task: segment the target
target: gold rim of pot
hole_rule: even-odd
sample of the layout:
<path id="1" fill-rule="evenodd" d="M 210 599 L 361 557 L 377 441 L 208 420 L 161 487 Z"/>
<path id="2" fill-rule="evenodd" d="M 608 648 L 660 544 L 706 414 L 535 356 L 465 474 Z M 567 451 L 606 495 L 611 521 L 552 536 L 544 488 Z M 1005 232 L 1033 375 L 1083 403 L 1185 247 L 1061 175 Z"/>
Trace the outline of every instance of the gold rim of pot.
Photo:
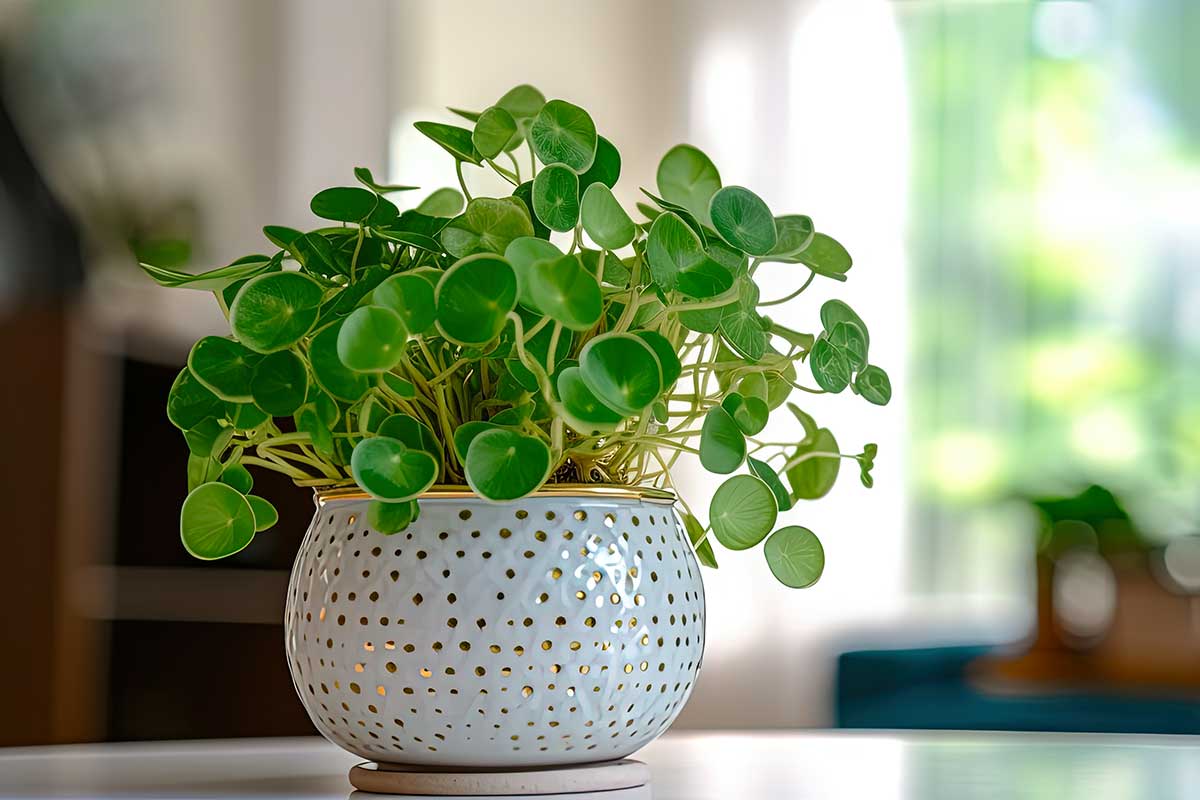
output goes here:
<path id="1" fill-rule="evenodd" d="M 671 491 L 650 487 L 603 484 L 548 484 L 524 497 L 510 502 L 518 502 L 526 497 L 576 497 L 598 499 L 638 499 L 662 505 L 673 505 L 676 498 Z M 324 488 L 316 485 L 314 491 L 316 502 L 320 507 L 333 500 L 354 500 L 371 499 L 369 495 L 356 486 Z M 452 499 L 483 499 L 468 487 L 459 485 L 435 485 L 418 496 L 417 500 Z"/>

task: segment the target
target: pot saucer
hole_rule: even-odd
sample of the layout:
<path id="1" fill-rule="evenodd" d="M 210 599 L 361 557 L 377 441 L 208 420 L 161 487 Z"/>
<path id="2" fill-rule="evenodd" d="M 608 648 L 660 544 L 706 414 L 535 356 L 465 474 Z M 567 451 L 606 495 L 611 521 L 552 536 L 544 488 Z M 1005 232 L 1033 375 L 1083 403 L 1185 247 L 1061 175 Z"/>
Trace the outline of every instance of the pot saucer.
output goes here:
<path id="1" fill-rule="evenodd" d="M 610 762 L 512 771 L 498 771 L 412 766 L 364 762 L 351 768 L 349 775 L 350 782 L 358 790 L 379 794 L 441 796 L 480 796 L 547 795 L 612 791 L 646 786 L 650 780 L 650 771 L 644 763 L 633 759 L 622 759 Z"/>

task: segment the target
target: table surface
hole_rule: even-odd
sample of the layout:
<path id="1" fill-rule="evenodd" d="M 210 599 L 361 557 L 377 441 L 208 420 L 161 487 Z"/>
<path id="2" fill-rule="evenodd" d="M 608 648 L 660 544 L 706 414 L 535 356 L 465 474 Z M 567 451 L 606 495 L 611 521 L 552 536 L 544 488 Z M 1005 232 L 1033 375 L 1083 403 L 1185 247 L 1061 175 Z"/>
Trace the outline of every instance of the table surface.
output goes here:
<path id="1" fill-rule="evenodd" d="M 573 800 L 592 797 L 598 800 L 738 800 L 756 798 L 907 800 L 1002 798 L 1114 800 L 1200 798 L 1200 737 L 948 732 L 813 732 L 773 733 L 670 733 L 635 756 L 650 765 L 653 777 L 650 789 L 568 796 Z M 317 738 L 295 738 L 87 745 L 0 750 L 0 797 L 173 798 L 367 798 L 379 796 L 351 792 L 346 770 L 360 760 Z"/>

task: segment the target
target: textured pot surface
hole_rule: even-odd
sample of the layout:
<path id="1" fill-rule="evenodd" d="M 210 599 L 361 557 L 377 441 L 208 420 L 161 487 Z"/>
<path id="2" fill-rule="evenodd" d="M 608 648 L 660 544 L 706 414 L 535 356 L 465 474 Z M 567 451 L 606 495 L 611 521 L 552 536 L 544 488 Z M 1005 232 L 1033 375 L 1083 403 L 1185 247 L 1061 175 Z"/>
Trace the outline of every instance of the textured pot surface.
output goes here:
<path id="1" fill-rule="evenodd" d="M 690 695 L 701 661 L 704 632 L 704 599 L 699 567 L 671 505 L 646 498 L 591 496 L 583 492 L 576 496 L 535 496 L 500 505 L 469 496 L 422 499 L 420 518 L 402 533 L 386 537 L 368 528 L 366 498 L 322 500 L 292 570 L 286 609 L 286 648 L 294 683 L 315 725 L 330 741 L 369 760 L 423 765 L 514 767 L 594 762 L 625 757 L 664 732 Z"/>

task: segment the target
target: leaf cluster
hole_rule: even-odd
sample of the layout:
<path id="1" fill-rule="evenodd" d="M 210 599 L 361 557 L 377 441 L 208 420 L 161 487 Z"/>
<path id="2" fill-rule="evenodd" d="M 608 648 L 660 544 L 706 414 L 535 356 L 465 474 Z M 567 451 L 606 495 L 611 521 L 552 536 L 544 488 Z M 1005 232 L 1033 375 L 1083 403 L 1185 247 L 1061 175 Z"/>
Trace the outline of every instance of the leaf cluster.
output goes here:
<path id="1" fill-rule="evenodd" d="M 771 532 L 779 512 L 831 490 L 843 459 L 856 459 L 868 487 L 875 445 L 854 456 L 841 453 L 833 434 L 788 400 L 793 392 L 858 394 L 871 403 L 887 404 L 892 390 L 885 370 L 869 362 L 868 327 L 848 305 L 835 299 L 821 306 L 821 331 L 795 332 L 770 319 L 769 310 L 800 295 L 817 278 L 844 281 L 853 263 L 845 248 L 802 215 L 777 215 L 749 188 L 724 184 L 713 161 L 693 145 L 676 145 L 660 161 L 654 187 L 631 215 L 611 191 L 622 174 L 620 155 L 583 108 L 520 85 L 480 112 L 454 110 L 470 127 L 422 121 L 415 126 L 453 158 L 460 186 L 440 188 L 403 213 L 388 197 L 415 187 L 380 184 L 365 167 L 354 170 L 358 185 L 329 188 L 312 197 L 311 210 L 327 223 L 311 231 L 269 225 L 262 230 L 272 249 L 198 276 L 147 264 L 144 270 L 161 285 L 212 291 L 229 323 L 230 335 L 197 341 L 168 396 L 167 413 L 189 446 L 189 493 L 180 517 L 184 544 L 199 558 L 218 558 L 237 552 L 274 521 L 274 509 L 254 495 L 247 467 L 273 469 L 307 485 L 357 485 L 372 497 L 371 524 L 383 533 L 401 531 L 420 513 L 416 498 L 435 484 L 467 485 L 485 499 L 502 502 L 528 495 L 548 482 L 671 486 L 671 470 L 680 456 L 696 457 L 712 473 L 732 475 L 712 497 L 706 528 L 683 499 L 685 526 L 703 563 L 717 566 L 709 533 L 727 549 L 744 550 L 762 542 L 770 570 L 787 586 L 807 586 L 818 578 L 825 558 L 814 533 L 793 525 Z M 784 298 L 762 301 L 755 273 L 770 262 L 793 272 L 798 289 Z M 804 439 L 779 443 L 759 438 L 772 412 L 786 403 L 804 428 Z M 472 196 L 463 167 L 491 169 L 512 186 L 507 197 Z"/>

